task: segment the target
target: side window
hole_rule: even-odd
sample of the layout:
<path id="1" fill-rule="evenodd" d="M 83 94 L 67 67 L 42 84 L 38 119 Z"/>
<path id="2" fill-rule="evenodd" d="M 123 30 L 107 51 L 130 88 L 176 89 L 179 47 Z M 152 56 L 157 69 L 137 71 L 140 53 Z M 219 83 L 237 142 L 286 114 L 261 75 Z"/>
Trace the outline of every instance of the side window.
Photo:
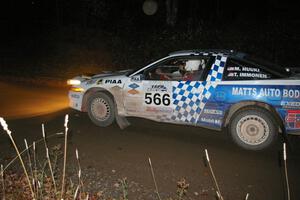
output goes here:
<path id="1" fill-rule="evenodd" d="M 201 80 L 204 70 L 206 67 L 208 59 L 206 58 L 195 57 L 189 58 L 184 58 L 180 57 L 182 58 L 178 58 L 170 60 L 160 63 L 153 67 L 147 70 L 145 70 L 144 74 L 145 80 L 153 80 L 174 81 L 197 81 Z"/>
<path id="2" fill-rule="evenodd" d="M 272 74 L 262 69 L 258 66 L 244 62 L 237 60 L 232 59 L 228 59 L 226 65 L 224 72 L 223 79 L 224 80 L 260 80 L 276 78 L 275 75 Z"/>

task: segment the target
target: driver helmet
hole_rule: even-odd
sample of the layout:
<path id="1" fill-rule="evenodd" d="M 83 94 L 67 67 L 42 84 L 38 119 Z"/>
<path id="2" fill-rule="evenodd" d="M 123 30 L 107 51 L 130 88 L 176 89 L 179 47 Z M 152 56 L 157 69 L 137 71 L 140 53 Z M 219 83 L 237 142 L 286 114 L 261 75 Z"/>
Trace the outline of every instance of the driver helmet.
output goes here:
<path id="1" fill-rule="evenodd" d="M 201 63 L 201 61 L 199 60 L 189 60 L 186 62 L 185 69 L 187 71 L 195 71 L 199 70 L 199 66 Z"/>

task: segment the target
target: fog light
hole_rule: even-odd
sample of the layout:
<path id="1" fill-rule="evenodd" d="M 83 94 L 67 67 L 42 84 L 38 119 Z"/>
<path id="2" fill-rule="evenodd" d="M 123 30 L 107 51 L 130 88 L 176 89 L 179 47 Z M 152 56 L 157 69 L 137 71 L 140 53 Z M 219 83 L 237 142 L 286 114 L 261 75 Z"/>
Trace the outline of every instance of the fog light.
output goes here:
<path id="1" fill-rule="evenodd" d="M 73 87 L 72 86 L 71 91 L 78 92 L 83 92 L 85 90 L 83 88 L 77 87 Z"/>

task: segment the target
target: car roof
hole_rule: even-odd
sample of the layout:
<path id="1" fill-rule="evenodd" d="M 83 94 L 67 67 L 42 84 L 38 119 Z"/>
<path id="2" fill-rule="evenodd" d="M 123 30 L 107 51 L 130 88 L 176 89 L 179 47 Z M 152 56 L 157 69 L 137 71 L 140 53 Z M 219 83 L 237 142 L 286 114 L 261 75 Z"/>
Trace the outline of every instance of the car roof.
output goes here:
<path id="1" fill-rule="evenodd" d="M 184 50 L 172 52 L 169 54 L 170 56 L 173 55 L 173 56 L 180 55 L 190 55 L 207 54 L 217 54 L 230 55 L 234 53 L 234 51 L 233 50 L 219 49 L 195 49 L 191 50 Z"/>
<path id="2" fill-rule="evenodd" d="M 216 55 L 220 55 L 232 58 L 249 63 L 254 65 L 259 66 L 269 72 L 276 74 L 280 77 L 287 77 L 291 75 L 289 71 L 288 71 L 284 68 L 280 66 L 270 62 L 242 52 L 232 50 L 220 49 L 194 49 L 192 50 L 185 50 L 172 52 L 168 55 L 171 56 L 186 56 L 191 55 L 189 56 L 198 55 L 210 55 L 208 54 Z"/>

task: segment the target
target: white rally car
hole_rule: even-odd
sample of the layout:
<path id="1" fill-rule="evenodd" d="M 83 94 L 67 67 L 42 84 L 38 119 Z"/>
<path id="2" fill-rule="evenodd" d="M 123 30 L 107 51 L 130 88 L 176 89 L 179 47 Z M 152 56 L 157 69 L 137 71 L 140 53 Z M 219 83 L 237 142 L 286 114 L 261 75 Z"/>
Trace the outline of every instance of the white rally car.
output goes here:
<path id="1" fill-rule="evenodd" d="M 128 124 L 126 117 L 131 116 L 140 117 L 162 122 L 199 126 L 219 130 L 227 127 L 234 141 L 243 148 L 254 150 L 262 149 L 270 145 L 279 133 L 286 134 L 300 134 L 300 78 L 298 74 L 287 68 L 281 68 L 266 62 L 260 61 L 246 54 L 232 51 L 218 50 L 213 51 L 207 50 L 188 50 L 175 52 L 146 66 L 136 70 L 128 70 L 111 73 L 107 72 L 102 74 L 91 76 L 80 76 L 68 81 L 71 86 L 69 94 L 70 106 L 79 111 L 87 112 L 92 121 L 97 125 L 104 127 L 113 123 L 115 119 L 122 128 Z"/>

